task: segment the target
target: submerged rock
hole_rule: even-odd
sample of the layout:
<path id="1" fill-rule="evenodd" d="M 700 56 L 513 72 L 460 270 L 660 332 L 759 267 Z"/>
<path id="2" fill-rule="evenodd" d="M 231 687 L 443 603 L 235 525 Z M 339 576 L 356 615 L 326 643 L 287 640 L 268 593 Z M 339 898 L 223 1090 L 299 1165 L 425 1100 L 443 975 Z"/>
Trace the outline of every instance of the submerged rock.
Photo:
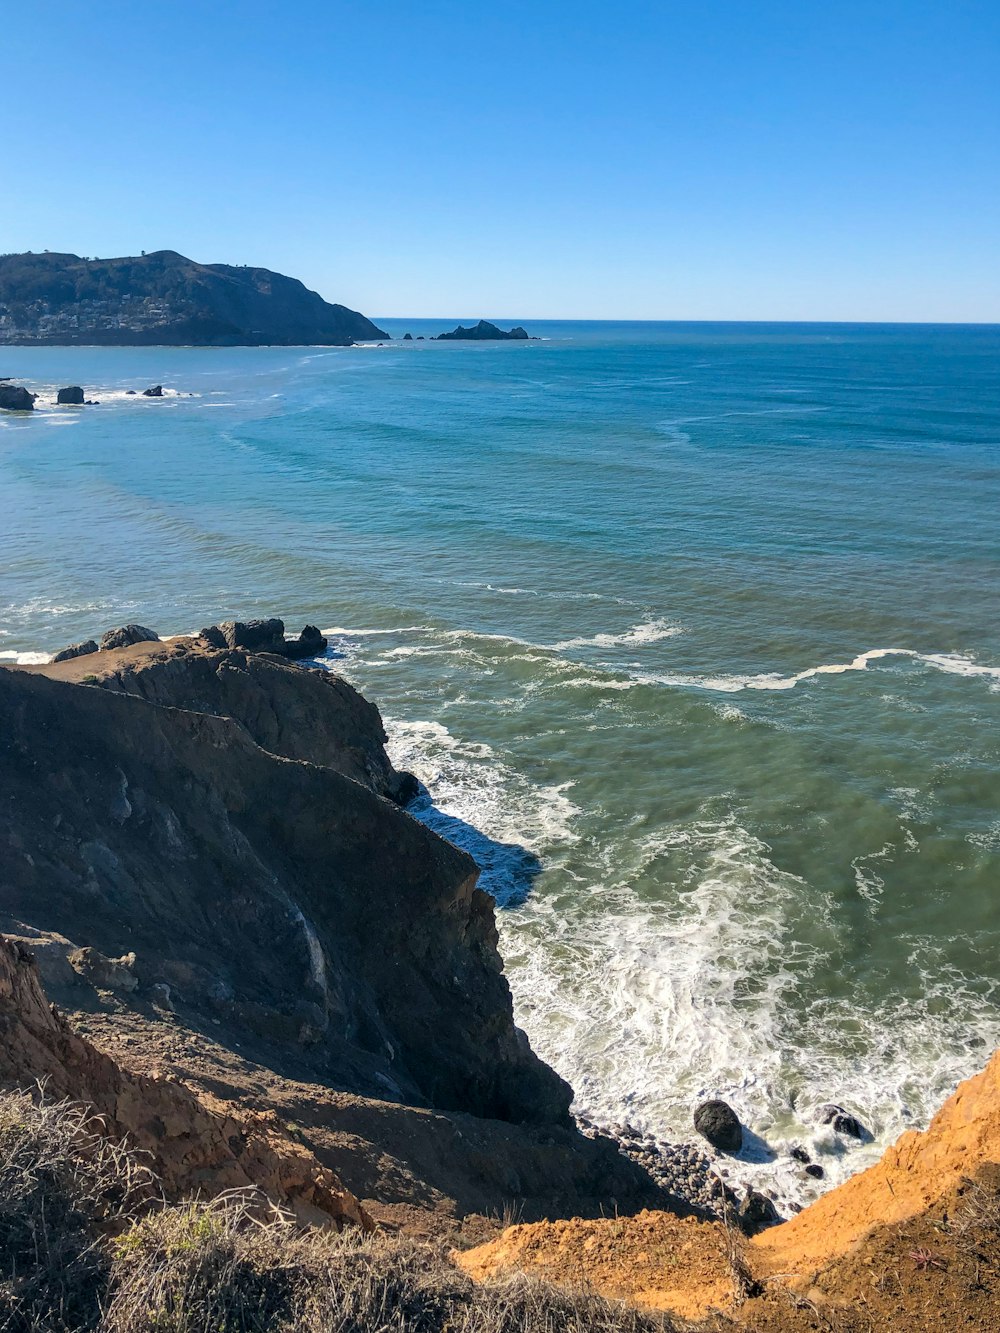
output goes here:
<path id="1" fill-rule="evenodd" d="M 62 405 L 84 405 L 85 401 L 84 391 L 81 386 L 70 386 L 58 389 L 57 398 L 57 404 Z"/>
<path id="2" fill-rule="evenodd" d="M 695 1110 L 693 1120 L 695 1129 L 715 1147 L 725 1153 L 735 1153 L 741 1151 L 743 1136 L 742 1127 L 736 1114 L 728 1104 L 721 1100 L 714 1099 L 701 1103 Z"/>
<path id="3" fill-rule="evenodd" d="M 53 662 L 59 662 L 99 652 L 99 647 L 96 641 L 91 639 L 70 645 L 56 653 L 53 657 Z"/>
<path id="4" fill-rule="evenodd" d="M 136 623 L 131 623 L 110 630 L 103 635 L 100 642 L 100 650 L 107 651 L 126 647 L 145 642 L 154 642 L 159 640 L 159 636 L 154 631 Z"/>
<path id="5" fill-rule="evenodd" d="M 35 396 L 23 387 L 0 381 L 0 409 L 11 411 L 33 411 Z"/>

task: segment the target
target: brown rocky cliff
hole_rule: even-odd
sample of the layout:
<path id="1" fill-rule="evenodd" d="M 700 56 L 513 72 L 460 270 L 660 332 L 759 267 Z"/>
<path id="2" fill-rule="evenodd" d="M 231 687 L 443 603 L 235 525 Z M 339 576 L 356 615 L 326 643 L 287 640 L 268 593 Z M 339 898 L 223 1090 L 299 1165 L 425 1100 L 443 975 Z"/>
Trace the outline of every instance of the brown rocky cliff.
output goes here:
<path id="1" fill-rule="evenodd" d="M 270 725 L 263 704 L 269 681 L 277 693 L 298 688 L 314 707 L 343 705 L 342 694 L 301 668 L 212 660 L 195 651 L 154 667 L 148 682 L 129 677 L 122 693 L 17 670 L 0 670 L 0 908 L 10 927 L 54 931 L 112 957 L 136 952 L 137 1004 L 165 985 L 192 1022 L 213 1022 L 234 1041 L 268 1048 L 268 1062 L 351 1091 L 513 1121 L 566 1124 L 568 1087 L 533 1054 L 514 1024 L 489 898 L 475 887 L 476 868 L 469 858 L 369 788 L 332 767 L 276 755 L 255 742 Z M 210 709 L 222 691 L 247 702 L 244 722 L 200 710 L 205 690 Z M 65 664 L 87 675 L 89 659 Z M 343 767 L 359 762 L 342 748 Z"/>
<path id="2" fill-rule="evenodd" d="M 370 1225 L 362 1207 L 335 1176 L 283 1130 L 276 1116 L 246 1114 L 216 1099 L 197 1095 L 175 1080 L 132 1073 L 74 1033 L 45 999 L 31 958 L 24 949 L 0 936 L 0 1084 L 23 1087 L 41 1084 L 49 1098 L 72 1098 L 90 1106 L 103 1132 L 147 1154 L 169 1197 L 212 1196 L 228 1189 L 258 1187 L 275 1203 L 292 1208 L 302 1220 Z"/>

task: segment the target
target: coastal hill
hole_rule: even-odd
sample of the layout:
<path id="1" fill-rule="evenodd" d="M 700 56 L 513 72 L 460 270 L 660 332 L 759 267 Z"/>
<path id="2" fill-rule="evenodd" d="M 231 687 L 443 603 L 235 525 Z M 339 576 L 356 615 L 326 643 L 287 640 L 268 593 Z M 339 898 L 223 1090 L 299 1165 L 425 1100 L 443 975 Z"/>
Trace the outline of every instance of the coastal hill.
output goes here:
<path id="1" fill-rule="evenodd" d="M 364 316 L 344 306 L 327 302 L 293 278 L 262 268 L 198 263 L 168 249 L 146 255 L 101 260 L 51 252 L 0 255 L 0 345 L 193 345 L 197 346 L 348 345 L 355 341 L 390 337 Z"/>

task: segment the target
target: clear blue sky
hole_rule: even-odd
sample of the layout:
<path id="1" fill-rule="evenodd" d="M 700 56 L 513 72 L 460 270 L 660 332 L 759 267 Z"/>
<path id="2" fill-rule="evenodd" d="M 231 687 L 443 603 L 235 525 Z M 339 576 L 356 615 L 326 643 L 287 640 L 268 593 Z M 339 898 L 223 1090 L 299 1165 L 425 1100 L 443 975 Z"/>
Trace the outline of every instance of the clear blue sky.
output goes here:
<path id="1" fill-rule="evenodd" d="M 0 201 L 0 251 L 56 249 L 103 257 L 171 247 L 200 260 L 260 264 L 298 276 L 322 293 L 375 315 L 603 318 L 868 319 L 1000 321 L 1000 0 L 665 0 L 631 3 L 626 0 L 288 0 L 148 0 L 31 0 L 17 22 L 8 14 L 0 96 L 0 139 L 6 150 Z"/>

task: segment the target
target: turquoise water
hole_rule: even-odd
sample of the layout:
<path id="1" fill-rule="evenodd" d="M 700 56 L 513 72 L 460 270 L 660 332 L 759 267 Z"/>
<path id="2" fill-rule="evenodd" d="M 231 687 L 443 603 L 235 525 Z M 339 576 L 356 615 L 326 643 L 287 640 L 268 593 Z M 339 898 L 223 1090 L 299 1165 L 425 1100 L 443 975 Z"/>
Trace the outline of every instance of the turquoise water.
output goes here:
<path id="1" fill-rule="evenodd" d="M 80 382 L 102 406 L 0 420 L 0 651 L 45 652 L 129 618 L 171 634 L 228 616 L 273 614 L 334 629 L 335 666 L 381 704 L 397 761 L 417 771 L 435 804 L 421 815 L 473 848 L 501 905 L 501 935 L 519 1019 L 541 1053 L 573 1081 L 582 1111 L 686 1136 L 694 1100 L 722 1094 L 769 1143 L 810 1142 L 835 1180 L 930 1111 L 1000 1040 L 1000 634 L 996 592 L 1000 578 L 1000 328 L 977 327 L 535 324 L 529 345 L 400 344 L 354 349 L 2 349 L 0 370 L 47 391 Z M 849 1151 L 813 1123 L 816 1104 L 844 1102 L 875 1132 L 874 1145 Z M 786 1199 L 818 1188 L 754 1145 L 746 1167 Z M 457 322 L 381 321 L 395 335 L 437 332 Z M 157 381 L 178 394 L 156 402 L 124 396 Z"/>

